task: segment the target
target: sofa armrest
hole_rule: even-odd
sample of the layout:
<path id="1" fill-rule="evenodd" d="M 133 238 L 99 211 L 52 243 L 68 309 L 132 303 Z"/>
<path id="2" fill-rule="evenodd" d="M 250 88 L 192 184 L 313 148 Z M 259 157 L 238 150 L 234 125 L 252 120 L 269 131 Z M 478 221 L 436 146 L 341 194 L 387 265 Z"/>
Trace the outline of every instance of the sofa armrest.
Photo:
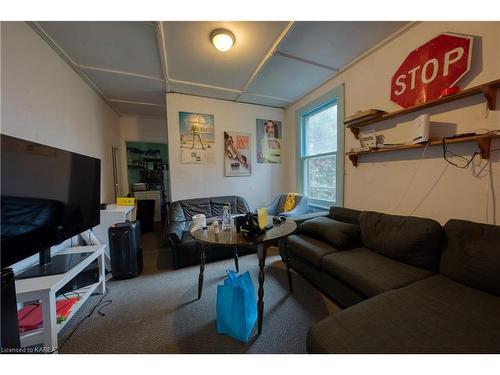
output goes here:
<path id="1" fill-rule="evenodd" d="M 338 250 L 346 250 L 360 246 L 362 244 L 361 239 L 361 231 L 358 225 L 336 221 L 326 217 L 319 217 L 305 221 L 297 227 L 297 233 L 305 235 L 327 243 L 329 244 Z"/>
<path id="2" fill-rule="evenodd" d="M 298 203 L 292 210 L 285 212 L 279 213 L 281 214 L 278 215 L 287 217 L 298 216 L 306 214 L 309 212 L 309 202 L 307 197 L 303 196 Z"/>
<path id="3" fill-rule="evenodd" d="M 167 244 L 169 248 L 173 249 L 178 247 L 183 237 L 183 234 L 186 230 L 186 222 L 172 222 L 167 226 L 166 233 Z"/>
<path id="4" fill-rule="evenodd" d="M 329 211 L 320 211 L 316 212 L 308 213 L 291 217 L 288 217 L 292 220 L 295 221 L 298 225 L 308 220 L 318 217 L 329 217 Z"/>

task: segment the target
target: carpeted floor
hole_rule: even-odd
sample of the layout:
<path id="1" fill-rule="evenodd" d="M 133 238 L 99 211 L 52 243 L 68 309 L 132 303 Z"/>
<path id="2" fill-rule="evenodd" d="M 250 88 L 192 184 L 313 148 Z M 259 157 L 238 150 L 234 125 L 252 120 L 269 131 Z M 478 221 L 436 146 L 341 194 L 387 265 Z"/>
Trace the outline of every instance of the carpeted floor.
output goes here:
<path id="1" fill-rule="evenodd" d="M 154 232 L 143 235 L 145 270 L 139 278 L 118 281 L 110 280 L 107 285 L 110 293 L 104 298 L 113 302 L 102 310 L 106 315 L 101 317 L 95 310 L 91 317 L 82 322 L 75 332 L 71 335 L 75 327 L 102 297 L 97 295 L 90 298 L 86 304 L 66 326 L 59 336 L 60 353 L 306 353 L 306 333 L 310 325 L 337 311 L 338 307 L 297 274 L 293 273 L 294 291 L 293 295 L 289 293 L 286 271 L 276 249 L 271 249 L 266 260 L 263 334 L 258 336 L 255 329 L 250 341 L 245 344 L 227 336 L 216 333 L 216 285 L 222 283 L 226 275 L 225 270 L 235 268 L 232 259 L 206 264 L 202 299 L 196 300 L 199 267 L 191 267 L 172 271 L 170 264 L 170 251 L 161 248 L 161 229 Z M 240 272 L 249 271 L 257 290 L 258 257 L 254 254 L 240 258 Z"/>

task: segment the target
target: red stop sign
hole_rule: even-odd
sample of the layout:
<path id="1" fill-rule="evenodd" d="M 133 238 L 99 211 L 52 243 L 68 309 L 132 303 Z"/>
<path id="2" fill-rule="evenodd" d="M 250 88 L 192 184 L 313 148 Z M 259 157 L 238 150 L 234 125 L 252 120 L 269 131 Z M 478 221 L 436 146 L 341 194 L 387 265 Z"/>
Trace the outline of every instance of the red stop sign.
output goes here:
<path id="1" fill-rule="evenodd" d="M 392 77 L 391 86 L 391 100 L 405 108 L 407 108 L 436 99 L 440 96 L 443 89 L 454 86 L 470 69 L 473 37 L 454 34 L 441 34 L 413 51 L 406 58 Z"/>

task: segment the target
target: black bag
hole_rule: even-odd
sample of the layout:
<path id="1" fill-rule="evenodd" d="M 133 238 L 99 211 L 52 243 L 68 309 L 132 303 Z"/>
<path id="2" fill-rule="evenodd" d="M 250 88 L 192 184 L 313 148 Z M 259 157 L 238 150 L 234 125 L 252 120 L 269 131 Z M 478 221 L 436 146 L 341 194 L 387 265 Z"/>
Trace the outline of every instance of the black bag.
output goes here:
<path id="1" fill-rule="evenodd" d="M 249 212 L 245 215 L 243 224 L 241 227 L 241 233 L 246 236 L 249 237 L 256 237 L 261 235 L 265 233 L 265 231 L 259 227 L 258 216 L 259 215 Z"/>

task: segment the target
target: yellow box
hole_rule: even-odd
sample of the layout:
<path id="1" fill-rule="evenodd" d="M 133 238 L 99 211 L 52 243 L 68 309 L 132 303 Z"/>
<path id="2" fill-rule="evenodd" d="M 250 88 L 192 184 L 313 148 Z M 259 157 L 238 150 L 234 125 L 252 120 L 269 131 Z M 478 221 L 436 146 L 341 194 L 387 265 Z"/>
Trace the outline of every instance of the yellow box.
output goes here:
<path id="1" fill-rule="evenodd" d="M 135 206 L 136 200 L 136 198 L 124 197 L 117 197 L 116 202 L 117 205 L 131 206 Z"/>

